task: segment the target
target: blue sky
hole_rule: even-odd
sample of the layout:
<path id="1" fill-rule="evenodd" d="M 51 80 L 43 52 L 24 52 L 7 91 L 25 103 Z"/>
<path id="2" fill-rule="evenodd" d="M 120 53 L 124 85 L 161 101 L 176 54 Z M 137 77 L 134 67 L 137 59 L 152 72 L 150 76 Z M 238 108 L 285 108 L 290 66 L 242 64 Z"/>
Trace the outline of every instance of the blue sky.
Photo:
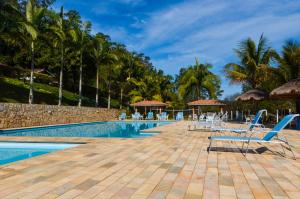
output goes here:
<path id="1" fill-rule="evenodd" d="M 224 91 L 223 97 L 233 94 L 240 91 L 240 86 L 236 85 L 231 85 L 222 72 L 223 67 L 226 63 L 238 61 L 233 52 L 241 40 L 251 37 L 257 41 L 262 32 L 267 37 L 271 46 L 279 51 L 284 42 L 288 39 L 293 39 L 300 40 L 300 0 L 188 0 L 184 1 L 172 0 L 57 0 L 53 7 L 57 9 L 62 5 L 68 10 L 74 9 L 79 11 L 84 20 L 92 21 L 93 27 L 93 33 L 102 32 L 111 36 L 112 40 L 120 42 L 126 45 L 130 50 L 140 52 L 150 56 L 153 63 L 156 67 L 162 69 L 165 73 L 173 75 L 177 73 L 181 67 L 192 65 L 195 61 L 195 57 L 199 58 L 201 62 L 207 62 L 214 65 L 213 72 L 217 73 L 222 79 L 222 88 Z"/>

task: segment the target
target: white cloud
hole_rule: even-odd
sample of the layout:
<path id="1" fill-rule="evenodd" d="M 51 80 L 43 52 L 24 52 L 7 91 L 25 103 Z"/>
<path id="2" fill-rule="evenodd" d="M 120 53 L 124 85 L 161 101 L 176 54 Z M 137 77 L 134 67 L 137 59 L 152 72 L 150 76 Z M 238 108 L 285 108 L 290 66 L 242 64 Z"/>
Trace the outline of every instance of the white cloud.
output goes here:
<path id="1" fill-rule="evenodd" d="M 143 0 L 113 0 L 111 1 L 117 2 L 123 4 L 128 4 L 132 6 L 134 6 L 141 5 L 147 3 Z"/>
<path id="2" fill-rule="evenodd" d="M 118 7 L 122 6 L 126 6 L 134 8 L 135 7 L 144 5 L 146 2 L 143 0 L 108 0 L 104 1 L 100 1 L 100 2 L 95 4 L 91 9 L 93 13 L 101 15 L 127 15 L 123 13 L 121 13 L 118 11 Z"/>
<path id="3" fill-rule="evenodd" d="M 208 4 L 207 1 L 203 2 L 197 1 L 188 1 L 175 6 L 173 6 L 165 10 L 159 11 L 151 14 L 150 18 L 144 27 L 144 37 L 142 42 L 137 48 L 143 49 L 153 45 L 158 44 L 162 42 L 167 42 L 171 40 L 173 41 L 178 39 L 182 36 L 188 31 L 192 30 L 195 26 L 199 26 L 199 20 L 204 17 L 212 16 L 224 8 L 225 3 L 213 4 Z M 198 8 L 206 8 L 202 10 Z"/>
<path id="4" fill-rule="evenodd" d="M 147 23 L 144 24 L 143 37 L 139 39 L 135 48 L 140 50 L 151 56 L 155 65 L 163 69 L 168 73 L 177 74 L 180 68 L 194 63 L 194 58 L 198 57 L 204 62 L 209 62 L 215 65 L 214 72 L 220 72 L 225 64 L 234 57 L 232 49 L 236 47 L 239 41 L 252 36 L 256 41 L 263 32 L 276 48 L 280 47 L 287 38 L 296 38 L 300 36 L 300 28 L 299 23 L 300 15 L 299 11 L 300 5 L 297 1 L 264 1 L 260 0 L 246 1 L 217 1 L 211 1 L 189 1 L 175 5 L 169 8 L 153 13 Z M 229 88 L 228 82 L 224 82 L 223 88 Z M 226 91 L 226 95 L 231 93 L 234 91 Z"/>

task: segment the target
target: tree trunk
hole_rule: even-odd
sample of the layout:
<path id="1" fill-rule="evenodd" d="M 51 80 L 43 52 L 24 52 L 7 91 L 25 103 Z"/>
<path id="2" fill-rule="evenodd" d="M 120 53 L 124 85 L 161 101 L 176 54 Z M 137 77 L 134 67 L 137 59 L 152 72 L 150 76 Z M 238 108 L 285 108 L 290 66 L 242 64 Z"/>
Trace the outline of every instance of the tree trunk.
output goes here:
<path id="1" fill-rule="evenodd" d="M 30 85 L 29 100 L 29 104 L 32 104 L 33 102 L 33 83 L 34 79 L 33 81 L 34 69 L 34 53 L 35 55 L 34 50 L 34 41 L 32 41 L 31 44 L 31 68 L 30 81 Z"/>
<path id="2" fill-rule="evenodd" d="M 109 74 L 108 90 L 108 104 L 107 108 L 110 109 L 111 99 L 111 74 Z"/>
<path id="3" fill-rule="evenodd" d="M 96 105 L 95 103 L 96 107 L 98 107 L 99 103 L 99 99 L 98 101 L 99 95 L 99 66 L 97 63 L 96 70 L 97 70 L 96 73 Z"/>
<path id="4" fill-rule="evenodd" d="M 123 95 L 123 88 L 121 86 L 120 93 L 120 109 L 122 109 L 122 105 Z"/>
<path id="5" fill-rule="evenodd" d="M 200 87 L 197 86 L 196 89 L 197 100 L 200 100 Z"/>
<path id="6" fill-rule="evenodd" d="M 64 59 L 64 43 L 62 39 L 61 44 L 61 63 L 60 72 L 59 89 L 59 98 L 58 105 L 60 106 L 62 102 L 62 98 L 63 94 L 62 92 L 63 84 L 63 75 Z M 63 18 L 64 16 L 63 7 L 61 7 L 60 18 L 61 16 L 62 24 L 62 30 L 63 28 Z"/>
<path id="7" fill-rule="evenodd" d="M 79 85 L 79 99 L 78 106 L 80 107 L 82 103 L 82 51 L 81 49 L 80 56 L 80 70 Z"/>
<path id="8" fill-rule="evenodd" d="M 58 105 L 60 106 L 62 102 L 62 97 L 63 93 L 62 95 L 63 81 L 63 74 L 64 58 L 64 46 L 62 42 L 61 51 L 61 62 L 60 73 L 59 88 L 59 100 Z"/>
<path id="9" fill-rule="evenodd" d="M 111 98 L 111 94 L 110 83 L 109 84 L 108 97 L 108 104 L 107 108 L 110 109 Z"/>

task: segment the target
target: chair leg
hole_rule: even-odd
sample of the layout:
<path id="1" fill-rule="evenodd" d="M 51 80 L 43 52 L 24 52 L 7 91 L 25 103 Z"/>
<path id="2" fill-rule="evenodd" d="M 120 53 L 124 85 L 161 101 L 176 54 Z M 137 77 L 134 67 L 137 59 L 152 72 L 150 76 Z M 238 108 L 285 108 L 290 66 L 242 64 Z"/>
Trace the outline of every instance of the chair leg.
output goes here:
<path id="1" fill-rule="evenodd" d="M 285 143 L 286 143 L 293 156 L 293 159 L 296 160 L 296 158 L 291 146 L 288 141 L 286 137 L 284 136 Z"/>
<path id="2" fill-rule="evenodd" d="M 248 141 L 246 150 L 245 155 L 246 157 L 249 147 L 250 141 Z"/>
<path id="3" fill-rule="evenodd" d="M 208 149 L 208 153 L 210 153 L 212 142 L 212 140 L 210 140 L 210 143 Z"/>
<path id="4" fill-rule="evenodd" d="M 296 158 L 291 146 L 286 139 L 286 144 L 288 145 L 289 149 L 293 155 L 293 159 L 296 160 Z"/>
<path id="5" fill-rule="evenodd" d="M 283 153 L 284 157 L 286 154 L 284 148 L 284 146 L 280 143 Z"/>
<path id="6" fill-rule="evenodd" d="M 243 142 L 242 147 L 242 154 L 243 152 L 245 142 Z"/>
<path id="7" fill-rule="evenodd" d="M 281 144 L 283 143 L 280 143 L 283 153 L 284 157 L 286 154 L 284 148 L 285 147 Z M 276 136 L 279 141 L 278 133 Z"/>

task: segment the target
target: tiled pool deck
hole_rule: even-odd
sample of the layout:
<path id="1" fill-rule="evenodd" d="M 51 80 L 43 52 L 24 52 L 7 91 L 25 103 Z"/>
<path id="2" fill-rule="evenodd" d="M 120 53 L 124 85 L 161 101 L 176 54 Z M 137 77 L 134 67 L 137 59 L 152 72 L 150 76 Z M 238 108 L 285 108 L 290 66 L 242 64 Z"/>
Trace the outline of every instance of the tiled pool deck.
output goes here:
<path id="1" fill-rule="evenodd" d="M 265 145 L 274 152 L 268 151 L 261 145 L 252 144 L 257 151 L 251 150 L 247 157 L 243 156 L 233 143 L 228 142 L 224 143 L 218 142 L 209 155 L 207 152 L 209 132 L 192 131 L 187 134 L 187 125 L 185 121 L 155 128 L 162 131 L 161 135 L 139 139 L 103 139 L 75 138 L 15 137 L 1 137 L 2 140 L 74 142 L 88 142 L 78 147 L 65 150 L 6 165 L 0 167 L 0 199 L 15 198 L 74 198 L 78 199 L 99 198 L 134 198 L 138 199 L 149 198 L 230 198 L 300 198 L 300 131 L 284 130 L 285 134 L 293 146 L 297 159 L 285 158 L 275 153 L 280 150 L 280 146 L 274 145 Z"/>

